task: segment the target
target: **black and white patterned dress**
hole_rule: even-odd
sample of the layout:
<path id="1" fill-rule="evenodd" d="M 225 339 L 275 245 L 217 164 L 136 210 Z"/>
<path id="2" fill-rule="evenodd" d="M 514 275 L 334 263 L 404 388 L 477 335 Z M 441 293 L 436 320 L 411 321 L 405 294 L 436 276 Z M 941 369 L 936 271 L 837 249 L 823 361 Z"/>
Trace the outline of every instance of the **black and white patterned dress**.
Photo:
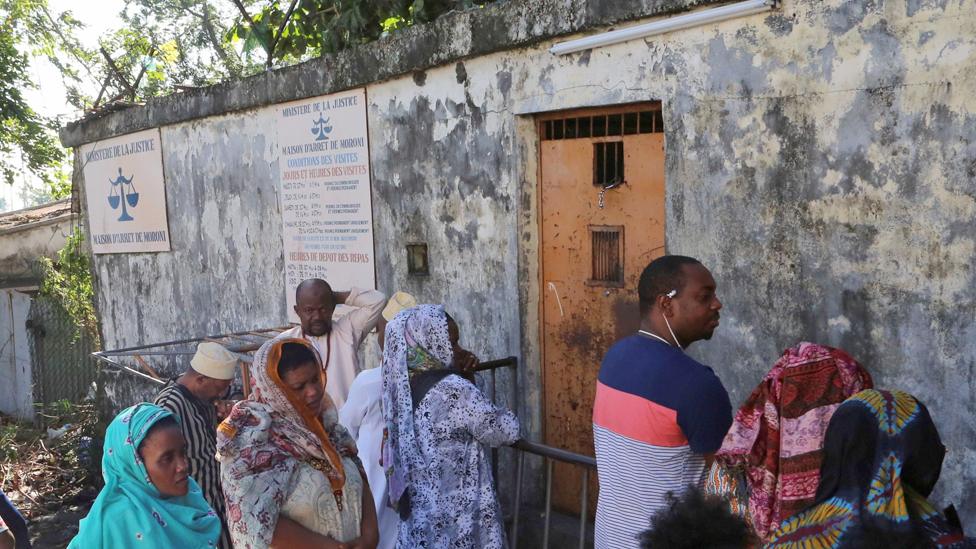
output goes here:
<path id="1" fill-rule="evenodd" d="M 495 447 L 513 443 L 519 437 L 519 421 L 512 412 L 494 406 L 475 385 L 457 375 L 449 375 L 433 386 L 420 402 L 414 413 L 414 428 L 424 467 L 414 470 L 410 488 L 410 517 L 399 525 L 398 548 L 456 548 L 499 549 L 507 546 L 502 517 L 494 486 L 490 460 L 485 450 L 485 445 Z"/>

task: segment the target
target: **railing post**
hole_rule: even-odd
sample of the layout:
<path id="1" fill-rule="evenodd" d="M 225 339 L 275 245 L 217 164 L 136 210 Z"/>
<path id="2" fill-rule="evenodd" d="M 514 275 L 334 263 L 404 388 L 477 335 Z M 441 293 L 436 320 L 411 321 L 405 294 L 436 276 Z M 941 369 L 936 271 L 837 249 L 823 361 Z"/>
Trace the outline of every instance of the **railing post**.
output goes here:
<path id="1" fill-rule="evenodd" d="M 517 466 L 517 471 L 515 497 L 513 513 L 513 518 L 510 545 L 512 549 L 517 549 L 518 541 L 518 527 L 520 511 L 521 497 L 521 489 L 523 477 L 525 452 L 518 449 Z"/>
<path id="2" fill-rule="evenodd" d="M 548 549 L 551 513 L 551 494 L 552 484 L 553 460 L 547 457 L 545 458 L 546 466 L 546 485 L 545 508 L 544 522 L 543 543 L 542 545 L 543 549 Z"/>
<path id="3" fill-rule="evenodd" d="M 491 400 L 496 406 L 500 404 L 499 403 L 497 398 L 496 387 L 496 375 L 497 369 L 491 369 Z"/>
<path id="4" fill-rule="evenodd" d="M 583 466 L 583 471 L 581 495 L 581 500 L 580 504 L 581 510 L 579 532 L 579 549 L 585 549 L 586 531 L 586 525 L 588 518 L 588 491 L 589 469 Z"/>
<path id="5" fill-rule="evenodd" d="M 497 484 L 499 477 L 499 453 L 497 448 L 492 448 L 491 453 L 491 463 L 494 482 Z M 490 371 L 491 375 L 491 400 L 494 405 L 499 406 L 499 404 L 496 393 L 496 373 L 497 369 L 493 369 Z"/>

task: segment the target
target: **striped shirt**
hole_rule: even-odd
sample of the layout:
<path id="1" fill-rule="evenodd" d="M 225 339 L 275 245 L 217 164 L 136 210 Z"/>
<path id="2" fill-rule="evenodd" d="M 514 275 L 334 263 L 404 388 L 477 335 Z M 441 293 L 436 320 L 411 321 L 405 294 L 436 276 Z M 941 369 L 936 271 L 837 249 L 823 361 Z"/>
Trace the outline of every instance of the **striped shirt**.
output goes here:
<path id="1" fill-rule="evenodd" d="M 219 465 L 216 459 L 216 410 L 212 404 L 205 403 L 194 395 L 185 387 L 173 379 L 168 382 L 155 399 L 156 404 L 179 416 L 181 428 L 187 443 L 187 454 L 189 473 L 201 488 L 204 497 L 220 518 L 223 525 L 219 548 L 224 549 L 232 548 L 226 523 L 225 502 L 220 481 Z"/>
<path id="2" fill-rule="evenodd" d="M 713 453 L 719 448 L 732 420 L 731 407 L 727 392 L 714 372 L 677 349 L 657 340 L 637 335 L 626 338 L 616 343 L 605 356 L 599 373 L 593 416 L 594 441 L 600 489 L 595 524 L 595 549 L 626 549 L 639 547 L 638 534 L 649 527 L 651 516 L 666 506 L 669 492 L 678 495 L 690 484 L 701 485 L 705 471 L 704 454 Z"/>

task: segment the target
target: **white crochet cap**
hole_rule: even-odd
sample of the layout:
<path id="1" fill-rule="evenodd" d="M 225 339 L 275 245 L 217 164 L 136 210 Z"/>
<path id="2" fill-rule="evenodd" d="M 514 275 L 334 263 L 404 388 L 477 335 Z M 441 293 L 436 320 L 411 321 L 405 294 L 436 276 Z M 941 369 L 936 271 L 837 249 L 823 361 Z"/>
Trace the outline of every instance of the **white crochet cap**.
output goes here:
<path id="1" fill-rule="evenodd" d="M 198 345 L 197 350 L 190 362 L 192 369 L 200 374 L 214 379 L 229 380 L 234 378 L 238 357 L 216 342 L 203 342 Z"/>
<path id="2" fill-rule="evenodd" d="M 408 308 L 415 307 L 417 303 L 416 299 L 411 295 L 405 292 L 399 291 L 392 295 L 382 313 L 383 318 L 387 321 L 390 321 L 401 311 Z"/>

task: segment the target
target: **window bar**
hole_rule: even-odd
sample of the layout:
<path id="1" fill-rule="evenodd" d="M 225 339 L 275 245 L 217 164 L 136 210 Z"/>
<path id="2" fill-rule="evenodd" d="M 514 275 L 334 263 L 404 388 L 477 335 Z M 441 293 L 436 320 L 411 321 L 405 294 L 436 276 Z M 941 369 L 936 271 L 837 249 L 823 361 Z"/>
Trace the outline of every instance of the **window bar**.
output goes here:
<path id="1" fill-rule="evenodd" d="M 598 275 L 600 280 L 606 280 L 608 269 L 608 254 L 606 248 L 607 242 L 606 233 L 602 232 L 597 232 L 598 238 L 598 244 L 600 247 L 600 269 Z"/>
<path id="2" fill-rule="evenodd" d="M 604 178 L 604 173 L 605 151 L 602 143 L 597 143 L 595 146 L 595 158 L 594 167 L 595 175 L 595 184 L 602 185 Z"/>
<path id="3" fill-rule="evenodd" d="M 609 233 L 601 232 L 600 237 L 601 235 L 602 255 L 602 262 L 603 262 L 601 274 L 601 278 L 605 281 L 608 277 L 609 269 L 609 260 L 610 260 L 608 247 L 609 241 Z"/>
<path id="4" fill-rule="evenodd" d="M 619 144 L 615 144 L 616 154 L 616 164 L 613 182 L 620 182 L 624 180 L 624 151 L 623 142 L 619 142 Z"/>

